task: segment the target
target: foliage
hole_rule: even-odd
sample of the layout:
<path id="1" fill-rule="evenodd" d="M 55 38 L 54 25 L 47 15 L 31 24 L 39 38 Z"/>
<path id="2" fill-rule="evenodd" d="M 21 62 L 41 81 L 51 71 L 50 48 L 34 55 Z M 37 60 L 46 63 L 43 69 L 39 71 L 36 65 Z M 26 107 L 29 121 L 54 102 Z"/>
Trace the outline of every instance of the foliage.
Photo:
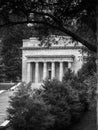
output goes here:
<path id="1" fill-rule="evenodd" d="M 88 77 L 94 74 L 94 72 L 95 74 L 97 70 L 96 65 L 96 56 L 97 58 L 96 54 L 89 52 L 88 53 L 88 57 L 87 55 L 86 61 L 83 65 L 82 67 L 78 72 L 78 76 L 81 82 L 81 80 L 84 80 Z"/>
<path id="2" fill-rule="evenodd" d="M 97 104 L 92 104 L 96 102 L 95 99 L 96 94 L 97 82 L 97 76 L 95 72 L 93 71 L 96 69 L 92 68 L 93 72 L 92 70 L 93 73 L 88 73 L 88 71 L 89 67 L 86 71 L 83 65 L 83 69 L 82 67 L 80 71 L 79 69 L 80 72 L 78 73 L 83 72 L 83 74 L 79 75 L 75 75 L 72 71 L 68 71 L 64 76 L 63 81 L 65 84 L 69 79 L 70 84 L 72 87 L 72 88 L 77 90 L 79 95 L 80 101 L 83 105 L 85 110 L 91 108 L 89 107 L 93 105 L 91 104 L 95 105 Z M 66 80 L 67 75 L 69 75 L 68 79 Z M 85 66 L 87 64 L 88 66 L 88 62 L 86 64 L 85 62 Z M 92 60 L 91 63 L 92 65 Z"/>
<path id="3" fill-rule="evenodd" d="M 54 79 L 55 80 L 48 81 L 50 80 L 46 81 L 45 82 L 43 86 L 44 90 L 44 92 L 42 94 L 43 99 L 44 99 L 46 103 L 47 101 L 47 104 L 51 104 L 51 112 L 56 118 L 55 120 L 54 129 L 62 129 L 66 128 L 71 125 L 71 123 L 75 122 L 76 121 L 80 118 L 82 113 L 84 110 L 84 108 L 81 102 L 80 101 L 78 91 L 71 86 L 69 81 L 65 83 L 63 82 L 58 81 Z"/>
<path id="4" fill-rule="evenodd" d="M 84 45 L 93 51 L 96 51 L 96 9 L 97 1 L 95 0 L 64 0 L 40 0 L 42 1 L 36 0 L 13 0 L 8 1 L 10 0 L 3 1 L 5 0 L 0 0 L 0 27 L 2 27 L 8 25 L 10 26 L 20 24 L 33 23 L 33 26 L 40 25 L 44 27 L 44 28 L 51 27 L 52 29 L 56 29 L 72 37 L 76 40 L 81 42 Z"/>
<path id="5" fill-rule="evenodd" d="M 79 100 L 79 96 L 77 91 L 73 89 L 72 88 L 69 84 L 66 84 L 66 85 L 61 82 L 54 79 L 55 80 L 50 81 L 48 80 L 44 82 L 43 88 L 36 90 L 31 91 L 30 84 L 26 85 L 27 84 L 23 83 L 19 86 L 18 91 L 16 91 L 14 96 L 12 96 L 10 102 L 10 106 L 8 109 L 8 119 L 10 120 L 10 124 L 13 129 L 15 130 L 19 129 L 20 130 L 25 129 L 23 130 L 33 129 L 35 130 L 40 129 L 44 130 L 51 129 L 55 129 L 59 130 L 65 128 L 66 128 L 72 124 L 70 123 L 72 123 L 78 120 L 81 116 L 80 116 L 82 113 L 84 109 L 82 105 Z"/>
<path id="6" fill-rule="evenodd" d="M 5 67 L 3 63 L 1 61 L 0 68 L 0 82 L 5 82 L 6 78 L 6 76 L 4 72 L 5 72 Z"/>
<path id="7" fill-rule="evenodd" d="M 17 92 L 16 92 L 14 97 L 11 97 L 10 105 L 11 105 L 9 109 L 8 110 L 10 123 L 14 130 L 19 129 L 25 129 L 25 130 L 29 129 L 33 129 L 35 130 L 40 129 L 49 130 L 49 129 L 53 130 L 68 129 L 68 127 L 79 120 L 82 116 L 84 112 L 85 112 L 92 107 L 96 105 L 96 101 L 95 96 L 97 82 L 95 69 L 93 67 L 93 74 L 89 73 L 87 77 L 83 78 L 82 79 L 81 75 L 76 74 L 69 69 L 68 70 L 65 74 L 63 78 L 63 81 L 61 82 L 55 79 L 51 80 L 45 80 L 42 85 L 40 89 L 31 90 L 30 85 L 31 84 L 26 85 L 25 83 L 22 83 Z M 83 67 L 80 71 L 83 69 L 83 74 L 86 75 L 86 70 L 84 73 L 84 65 Z M 88 63 L 89 62 L 85 63 L 88 64 Z"/>
<path id="8" fill-rule="evenodd" d="M 96 106 L 96 101 L 95 96 L 96 98 L 97 81 L 97 75 L 96 60 L 96 54 L 92 53 L 93 52 L 88 52 L 88 57 L 87 55 L 86 61 L 83 65 L 81 69 L 78 71 L 77 77 L 76 81 L 77 79 L 77 82 L 74 81 L 73 83 L 77 90 L 79 91 L 81 99 L 81 102 L 84 102 L 84 106 L 85 104 L 87 109 L 93 106 Z"/>
<path id="9" fill-rule="evenodd" d="M 86 87 L 86 89 L 85 93 L 86 93 L 84 97 L 85 99 L 83 100 L 87 100 L 85 101 L 89 104 L 89 108 L 90 107 L 96 106 L 96 96 L 97 82 L 97 74 L 95 73 L 92 75 L 90 75 L 83 81 Z"/>
<path id="10" fill-rule="evenodd" d="M 21 74 L 22 58 L 22 51 L 21 53 L 22 49 L 21 51 L 22 43 L 22 39 L 27 38 L 29 38 L 32 34 L 31 29 L 24 25 L 25 26 L 16 25 L 18 26 L 9 27 L 6 29 L 5 30 L 1 36 L 2 38 L 2 46 L 3 46 L 1 51 L 2 61 L 3 65 L 4 63 L 4 71 L 2 73 L 6 76 L 6 80 L 10 81 L 14 81 L 14 82 L 18 80 L 19 79 L 21 79 Z"/>
<path id="11" fill-rule="evenodd" d="M 45 130 L 52 126 L 54 122 L 54 118 L 49 112 L 51 107 L 50 105 L 46 105 L 42 98 L 38 95 L 32 94 L 33 92 L 30 87 L 31 86 L 30 84 L 26 85 L 25 83 L 22 83 L 18 89 L 18 90 L 12 98 L 11 96 L 10 104 L 11 106 L 8 110 L 9 115 L 8 118 L 10 120 L 10 124 L 13 129 L 15 130 L 19 129 L 17 130 L 26 130 L 31 129 L 36 130 L 40 129 L 41 130 Z"/>

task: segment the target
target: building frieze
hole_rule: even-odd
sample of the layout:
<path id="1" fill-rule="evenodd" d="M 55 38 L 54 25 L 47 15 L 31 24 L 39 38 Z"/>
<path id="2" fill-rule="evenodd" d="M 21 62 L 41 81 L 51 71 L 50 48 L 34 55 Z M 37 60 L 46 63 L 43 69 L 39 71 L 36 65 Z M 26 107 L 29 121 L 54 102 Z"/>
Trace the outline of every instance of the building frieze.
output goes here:
<path id="1" fill-rule="evenodd" d="M 30 58 L 74 58 L 76 56 L 72 55 L 28 55 L 25 57 Z"/>
<path id="2" fill-rule="evenodd" d="M 27 62 L 73 62 L 74 60 L 74 55 L 68 55 L 64 56 L 66 55 L 52 56 L 54 55 L 50 56 L 51 55 L 47 56 L 42 55 L 38 56 L 40 55 L 36 56 L 38 55 L 34 56 L 30 55 L 25 57 L 27 57 Z"/>

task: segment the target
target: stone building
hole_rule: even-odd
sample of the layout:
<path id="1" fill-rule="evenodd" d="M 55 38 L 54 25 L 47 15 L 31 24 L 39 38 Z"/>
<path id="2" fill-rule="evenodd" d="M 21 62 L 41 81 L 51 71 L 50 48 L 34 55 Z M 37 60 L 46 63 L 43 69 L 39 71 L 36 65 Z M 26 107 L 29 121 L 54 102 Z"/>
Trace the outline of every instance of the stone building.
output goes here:
<path id="1" fill-rule="evenodd" d="M 39 86 L 45 78 L 47 78 L 51 79 L 55 78 L 61 81 L 64 74 L 67 70 L 69 68 L 76 73 L 81 67 L 83 63 L 83 60 L 81 51 L 82 45 L 79 43 L 78 42 L 76 46 L 74 42 L 73 44 L 68 41 L 70 41 L 70 37 L 66 36 L 65 39 L 59 38 L 60 39 L 57 44 L 53 44 L 53 42 L 50 47 L 40 46 L 40 41 L 35 37 L 28 39 L 23 40 L 22 55 L 22 81 L 28 82 L 30 81 L 32 82 L 32 86 Z"/>

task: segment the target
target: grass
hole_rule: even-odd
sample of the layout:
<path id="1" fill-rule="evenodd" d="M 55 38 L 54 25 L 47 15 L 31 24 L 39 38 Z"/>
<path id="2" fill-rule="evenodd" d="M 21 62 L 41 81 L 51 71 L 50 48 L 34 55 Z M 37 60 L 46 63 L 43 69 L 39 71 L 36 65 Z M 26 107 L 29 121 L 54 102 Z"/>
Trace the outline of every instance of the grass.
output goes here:
<path id="1" fill-rule="evenodd" d="M 14 84 L 10 83 L 0 83 L 0 90 L 7 90 L 11 88 Z"/>

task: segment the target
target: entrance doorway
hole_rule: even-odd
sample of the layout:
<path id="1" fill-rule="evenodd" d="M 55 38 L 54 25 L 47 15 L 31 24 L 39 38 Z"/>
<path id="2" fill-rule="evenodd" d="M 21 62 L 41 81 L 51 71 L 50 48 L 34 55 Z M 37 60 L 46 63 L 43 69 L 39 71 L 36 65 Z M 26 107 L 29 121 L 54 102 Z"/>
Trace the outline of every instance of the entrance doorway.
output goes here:
<path id="1" fill-rule="evenodd" d="M 47 74 L 49 80 L 50 79 L 51 79 L 52 70 L 51 69 L 51 62 L 48 62 L 47 64 L 47 68 L 48 74 L 47 72 L 48 76 Z"/>
<path id="2" fill-rule="evenodd" d="M 48 78 L 51 79 L 51 70 L 48 70 Z"/>

